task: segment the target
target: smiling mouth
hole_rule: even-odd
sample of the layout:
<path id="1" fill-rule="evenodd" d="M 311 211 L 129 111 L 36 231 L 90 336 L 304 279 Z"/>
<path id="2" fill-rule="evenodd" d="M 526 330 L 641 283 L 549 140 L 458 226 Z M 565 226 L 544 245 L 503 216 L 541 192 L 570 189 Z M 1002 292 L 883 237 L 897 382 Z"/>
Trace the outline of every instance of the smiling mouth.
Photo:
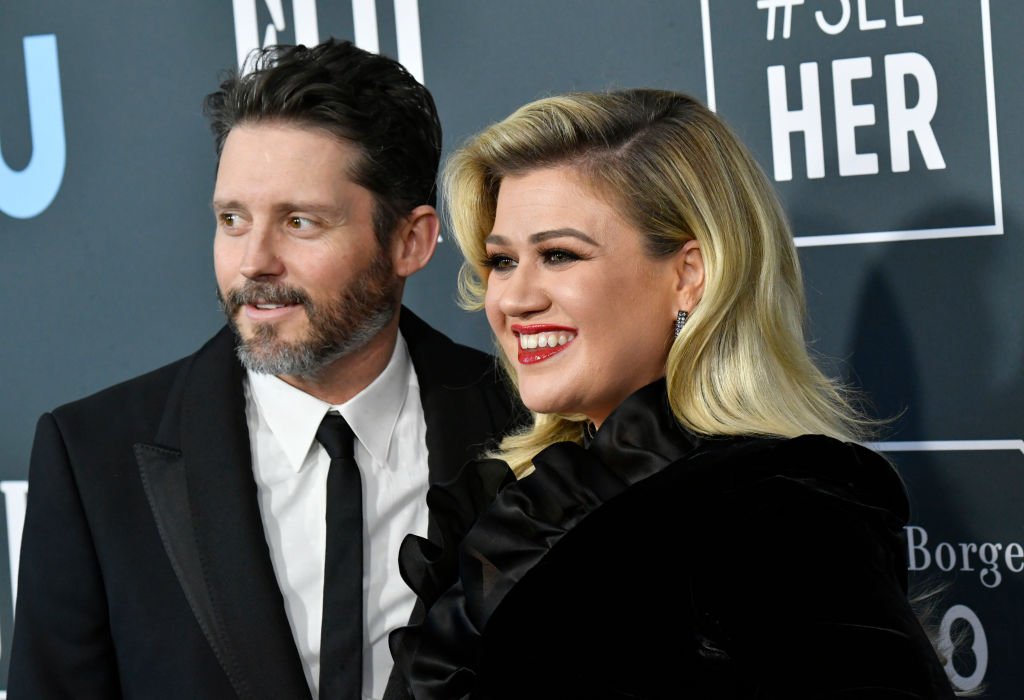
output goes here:
<path id="1" fill-rule="evenodd" d="M 576 336 L 575 330 L 558 327 L 536 328 L 512 328 L 517 337 L 518 353 L 518 361 L 522 364 L 534 364 L 546 360 L 568 348 Z"/>
<path id="2" fill-rule="evenodd" d="M 243 316 L 257 322 L 272 322 L 290 315 L 297 309 L 307 307 L 310 298 L 299 288 L 280 284 L 274 284 L 249 280 L 243 286 L 231 289 L 225 294 L 218 293 L 222 307 L 229 318 L 234 319 Z"/>
<path id="3" fill-rule="evenodd" d="M 247 318 L 257 322 L 273 322 L 290 315 L 294 310 L 303 308 L 303 304 L 286 303 L 256 302 L 242 305 L 239 312 L 244 314 Z"/>

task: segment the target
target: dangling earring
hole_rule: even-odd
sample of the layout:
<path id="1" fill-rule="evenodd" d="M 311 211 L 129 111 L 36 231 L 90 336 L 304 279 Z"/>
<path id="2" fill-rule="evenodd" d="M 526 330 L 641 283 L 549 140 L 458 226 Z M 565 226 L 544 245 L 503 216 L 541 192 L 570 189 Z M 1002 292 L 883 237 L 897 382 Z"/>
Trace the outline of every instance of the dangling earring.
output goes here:
<path id="1" fill-rule="evenodd" d="M 674 330 L 674 338 L 679 336 L 681 331 L 688 319 L 689 313 L 684 310 L 679 310 L 675 321 Z"/>

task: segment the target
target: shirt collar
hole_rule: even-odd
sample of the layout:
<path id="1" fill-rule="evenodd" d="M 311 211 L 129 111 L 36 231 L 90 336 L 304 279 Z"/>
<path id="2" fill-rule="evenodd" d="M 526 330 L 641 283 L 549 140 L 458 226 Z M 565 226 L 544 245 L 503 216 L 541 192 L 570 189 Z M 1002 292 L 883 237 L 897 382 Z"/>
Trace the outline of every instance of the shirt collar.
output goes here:
<path id="1" fill-rule="evenodd" d="M 314 442 L 316 432 L 323 417 L 329 410 L 336 410 L 346 419 L 357 439 L 369 453 L 374 463 L 386 464 L 392 436 L 409 391 L 411 376 L 411 361 L 406 342 L 399 332 L 393 353 L 385 369 L 366 387 L 346 403 L 338 405 L 329 404 L 289 384 L 273 375 L 247 371 L 247 377 L 250 389 L 260 412 L 293 469 L 299 472 Z"/>

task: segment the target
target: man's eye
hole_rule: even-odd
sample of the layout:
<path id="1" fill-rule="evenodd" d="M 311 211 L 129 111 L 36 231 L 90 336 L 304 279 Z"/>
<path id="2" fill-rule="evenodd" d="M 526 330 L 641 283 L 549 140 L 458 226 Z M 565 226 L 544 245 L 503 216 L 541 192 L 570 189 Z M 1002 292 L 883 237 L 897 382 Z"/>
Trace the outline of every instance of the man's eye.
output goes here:
<path id="1" fill-rule="evenodd" d="M 310 219 L 299 216 L 292 216 L 287 219 L 287 227 L 294 230 L 306 230 L 311 229 L 314 225 Z"/>
<path id="2" fill-rule="evenodd" d="M 221 213 L 218 218 L 221 225 L 229 228 L 237 225 L 239 218 L 237 214 L 231 213 Z"/>

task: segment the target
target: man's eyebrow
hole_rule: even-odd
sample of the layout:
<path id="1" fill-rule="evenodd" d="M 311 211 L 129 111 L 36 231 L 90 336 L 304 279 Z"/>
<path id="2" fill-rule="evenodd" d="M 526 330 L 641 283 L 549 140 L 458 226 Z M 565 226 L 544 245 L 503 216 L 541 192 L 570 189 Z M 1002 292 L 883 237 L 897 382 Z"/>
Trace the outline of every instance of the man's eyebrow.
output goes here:
<path id="1" fill-rule="evenodd" d="M 595 246 L 600 245 L 597 241 L 583 232 L 573 228 L 562 228 L 537 232 L 532 234 L 528 237 L 528 241 L 532 244 L 538 244 L 553 239 L 565 237 L 575 238 Z M 509 241 L 506 237 L 498 234 L 491 234 L 486 237 L 484 244 L 501 245 L 508 245 Z"/>
<path id="2" fill-rule="evenodd" d="M 296 201 L 294 202 L 282 202 L 273 207 L 278 213 L 295 212 L 307 212 L 315 214 L 340 218 L 344 216 L 347 210 L 343 207 L 327 204 L 305 203 Z M 211 207 L 215 210 L 229 210 L 233 209 L 248 210 L 248 206 L 236 199 L 228 199 L 222 200 L 214 199 L 211 203 Z"/>
<path id="3" fill-rule="evenodd" d="M 210 204 L 211 208 L 214 210 L 237 209 L 244 209 L 244 206 L 238 200 L 223 200 L 213 199 Z"/>

